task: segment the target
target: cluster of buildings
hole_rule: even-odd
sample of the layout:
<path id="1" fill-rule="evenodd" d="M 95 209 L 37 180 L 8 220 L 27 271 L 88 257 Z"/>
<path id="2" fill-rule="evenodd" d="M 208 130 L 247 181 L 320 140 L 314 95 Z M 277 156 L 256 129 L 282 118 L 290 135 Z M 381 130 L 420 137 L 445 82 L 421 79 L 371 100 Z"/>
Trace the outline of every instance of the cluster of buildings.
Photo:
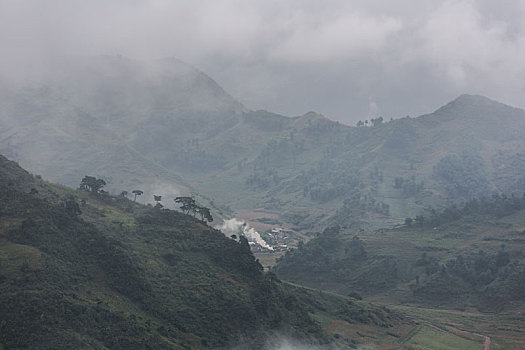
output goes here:
<path id="1" fill-rule="evenodd" d="M 275 244 L 270 244 L 271 249 L 264 247 L 259 244 L 255 242 L 250 242 L 250 247 L 253 252 L 278 252 L 290 250 L 288 244 L 283 243 L 282 241 L 287 239 L 292 236 L 293 232 L 294 231 L 286 229 L 279 227 L 273 229 L 267 233 L 270 239 Z"/>

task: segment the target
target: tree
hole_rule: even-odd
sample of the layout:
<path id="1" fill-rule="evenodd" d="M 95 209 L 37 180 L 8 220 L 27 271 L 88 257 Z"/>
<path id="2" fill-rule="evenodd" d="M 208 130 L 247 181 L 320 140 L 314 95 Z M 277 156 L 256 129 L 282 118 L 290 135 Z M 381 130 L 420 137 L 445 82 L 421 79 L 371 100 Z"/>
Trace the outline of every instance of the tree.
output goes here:
<path id="1" fill-rule="evenodd" d="M 205 207 L 201 207 L 197 206 L 196 211 L 201 217 L 201 221 L 207 220 L 205 221 L 212 222 L 213 220 L 213 218 L 210 212 L 210 209 Z"/>
<path id="2" fill-rule="evenodd" d="M 74 197 L 70 196 L 65 200 L 65 208 L 67 213 L 72 216 L 75 217 L 81 214 L 82 213 L 80 209 L 79 205 L 76 201 Z"/>
<path id="3" fill-rule="evenodd" d="M 250 252 L 251 250 L 248 240 L 246 237 L 241 235 L 240 237 L 239 235 L 239 243 L 242 249 L 247 252 Z"/>
<path id="4" fill-rule="evenodd" d="M 163 207 L 163 206 L 160 202 L 162 198 L 162 196 L 158 195 L 153 195 L 154 199 L 155 202 L 156 200 L 156 203 L 155 208 L 160 209 L 164 208 Z"/>
<path id="5" fill-rule="evenodd" d="M 411 225 L 413 221 L 413 219 L 409 217 L 405 218 L 405 222 L 404 220 L 406 226 L 411 226 Z"/>
<path id="6" fill-rule="evenodd" d="M 137 196 L 139 196 L 143 194 L 143 191 L 141 190 L 133 190 L 132 192 L 134 195 L 134 201 L 136 201 Z"/>
<path id="7" fill-rule="evenodd" d="M 191 211 L 195 215 L 197 207 L 195 200 L 191 197 L 177 197 L 173 200 L 177 203 L 181 204 L 180 209 L 184 212 L 182 213 L 189 214 Z"/>
<path id="8" fill-rule="evenodd" d="M 401 177 L 396 177 L 394 181 L 394 188 L 399 189 L 401 189 L 403 185 L 404 179 Z"/>
<path id="9" fill-rule="evenodd" d="M 85 176 L 82 180 L 80 184 L 80 189 L 86 191 L 96 194 L 98 194 L 101 190 L 106 184 L 107 183 L 103 180 L 92 176 Z"/>
<path id="10" fill-rule="evenodd" d="M 384 119 L 380 115 L 380 117 L 373 119 L 371 119 L 371 124 L 372 122 L 373 126 L 376 126 L 382 124 Z"/>
<path id="11" fill-rule="evenodd" d="M 120 194 L 120 196 L 125 198 L 126 197 L 128 196 L 128 191 L 122 191 Z"/>

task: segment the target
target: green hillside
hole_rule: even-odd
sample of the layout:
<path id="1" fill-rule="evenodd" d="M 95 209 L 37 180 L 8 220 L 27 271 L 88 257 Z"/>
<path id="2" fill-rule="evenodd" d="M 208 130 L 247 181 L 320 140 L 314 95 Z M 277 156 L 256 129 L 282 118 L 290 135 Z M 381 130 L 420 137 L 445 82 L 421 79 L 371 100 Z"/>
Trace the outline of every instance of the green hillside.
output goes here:
<path id="1" fill-rule="evenodd" d="M 335 223 L 365 227 L 382 227 L 400 223 L 408 216 L 415 216 L 430 207 L 441 208 L 448 204 L 498 192 L 521 194 L 525 188 L 523 179 L 525 143 L 522 136 L 525 132 L 525 112 L 503 105 L 482 97 L 464 95 L 432 114 L 416 118 L 405 118 L 388 122 L 377 123 L 372 127 L 349 127 L 333 122 L 313 113 L 294 118 L 275 117 L 267 113 L 266 120 L 269 125 L 275 122 L 280 130 L 269 135 L 268 129 L 255 129 L 249 120 L 242 120 L 235 126 L 233 134 L 204 139 L 199 145 L 205 152 L 216 152 L 215 158 L 227 157 L 217 169 L 201 173 L 194 171 L 184 176 L 189 182 L 203 188 L 219 202 L 226 203 L 252 220 L 261 216 L 260 212 L 278 214 L 280 221 L 303 232 Z M 224 149 L 244 150 L 244 155 L 221 151 Z M 267 139 L 263 149 L 258 145 Z M 497 128 L 491 120 L 497 120 Z"/>
<path id="2" fill-rule="evenodd" d="M 43 78 L 38 78 L 22 87 L 15 86 L 5 87 L 0 95 L 0 146 L 2 153 L 20 162 L 23 166 L 56 182 L 72 186 L 87 172 L 105 179 L 110 190 L 139 187 L 149 195 L 161 188 L 166 192 L 177 194 L 188 191 L 182 179 L 176 176 L 176 169 L 167 169 L 149 159 L 147 152 L 142 154 L 132 147 L 152 143 L 162 144 L 171 149 L 170 140 L 180 136 L 174 130 L 189 134 L 191 128 L 210 123 L 216 125 L 223 115 L 230 119 L 246 109 L 236 102 L 211 79 L 188 65 L 173 59 L 144 63 L 117 57 L 102 56 L 88 58 L 66 59 Z M 178 120 L 174 125 L 166 125 L 167 121 Z"/>
<path id="3" fill-rule="evenodd" d="M 525 233 L 525 197 L 494 196 L 490 198 L 469 201 L 462 207 L 453 207 L 429 217 L 419 216 L 414 219 L 407 219 L 407 223 L 394 228 L 371 231 L 354 231 L 337 227 L 328 228 L 307 243 L 299 245 L 297 249 L 287 252 L 273 269 L 282 278 L 303 284 L 344 294 L 356 291 L 367 296 L 382 296 L 397 303 L 405 302 L 456 307 L 474 307 L 484 310 L 499 310 L 525 301 L 525 290 L 523 286 L 525 275 L 525 261 L 522 253 Z"/>
<path id="4" fill-rule="evenodd" d="M 28 173 L 0 155 L 0 329 L 0 348 L 60 349 L 82 348 L 103 349 L 143 349 L 216 348 L 241 346 L 247 348 L 263 348 L 280 334 L 305 344 L 326 344 L 334 342 L 349 349 L 367 339 L 354 333 L 337 337 L 331 323 L 336 322 L 345 330 L 357 325 L 374 335 L 375 342 L 394 343 L 399 340 L 388 333 L 410 330 L 411 324 L 396 313 L 350 298 L 338 296 L 283 283 L 270 273 L 265 273 L 250 251 L 248 243 L 242 236 L 239 240 L 228 238 L 193 217 L 178 212 L 140 205 L 126 198 L 73 190 L 48 183 Z"/>
<path id="5" fill-rule="evenodd" d="M 18 88 L 0 83 L 0 151 L 29 170 L 61 185 L 51 185 L 0 156 L 0 305 L 0 348 L 91 348 L 104 349 L 181 348 L 278 347 L 282 334 L 309 344 L 355 347 L 359 344 L 373 344 L 380 348 L 433 346 L 433 338 L 470 347 L 482 341 L 485 334 L 495 337 L 492 348 L 519 348 L 523 344 L 519 322 L 525 306 L 523 249 L 525 226 L 525 111 L 479 96 L 463 95 L 430 114 L 414 118 L 377 118 L 352 128 L 311 112 L 293 118 L 245 108 L 205 74 L 178 60 L 142 62 L 119 57 L 93 57 L 65 60 L 45 77 Z M 154 195 L 162 195 L 164 208 L 174 208 L 173 198 L 190 193 L 203 205 L 210 207 L 216 223 L 234 217 L 245 220 L 272 244 L 281 244 L 282 250 L 257 254 L 266 267 L 281 257 L 273 270 L 284 282 L 271 273 L 265 273 L 244 239 L 232 239 L 191 216 L 137 202 L 149 203 Z M 72 190 L 86 174 L 105 180 L 108 192 L 93 194 Z M 119 192 L 144 191 L 136 203 Z M 395 308 L 396 312 L 357 300 L 362 298 Z M 285 228 L 283 237 L 270 236 L 271 228 Z M 503 324 L 496 331 L 491 321 Z"/>
<path id="6" fill-rule="evenodd" d="M 176 60 L 141 62 L 119 57 L 94 57 L 66 61 L 46 79 L 22 88 L 3 88 L 0 97 L 0 151 L 18 161 L 28 169 L 58 183 L 74 186 L 84 174 L 89 173 L 105 179 L 110 191 L 141 189 L 149 199 L 153 193 L 174 197 L 183 193 L 204 193 L 213 200 L 215 208 L 254 223 L 264 218 L 276 216 L 276 223 L 305 235 L 335 223 L 364 228 L 378 228 L 401 223 L 407 217 L 414 217 L 430 207 L 439 209 L 449 204 L 496 192 L 521 194 L 525 189 L 525 141 L 525 112 L 479 96 L 463 95 L 433 113 L 416 118 L 407 117 L 388 121 L 378 118 L 360 127 L 345 126 L 312 112 L 296 117 L 287 117 L 264 111 L 250 111 L 232 98 L 209 77 L 188 65 Z"/>
<path id="7" fill-rule="evenodd" d="M 300 244 L 298 248 L 286 253 L 272 270 L 281 278 L 312 287 L 345 295 L 353 295 L 357 292 L 370 301 L 379 302 L 435 324 L 447 325 L 453 328 L 486 335 L 496 339 L 495 348 L 521 349 L 525 341 L 521 327 L 522 313 L 525 308 L 525 257 L 523 253 L 525 246 L 525 197 L 494 196 L 470 201 L 463 206 L 454 206 L 427 216 L 420 216 L 394 228 L 369 231 L 357 231 L 336 227 L 327 229 L 305 244 Z M 495 323 L 507 325 L 495 327 Z"/>

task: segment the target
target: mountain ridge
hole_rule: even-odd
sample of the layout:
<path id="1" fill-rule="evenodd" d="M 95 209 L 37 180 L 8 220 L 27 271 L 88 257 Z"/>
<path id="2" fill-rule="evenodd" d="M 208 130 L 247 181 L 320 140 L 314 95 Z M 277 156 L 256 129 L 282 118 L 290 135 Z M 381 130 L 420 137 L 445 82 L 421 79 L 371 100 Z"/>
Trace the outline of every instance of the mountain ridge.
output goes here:
<path id="1" fill-rule="evenodd" d="M 140 189 L 146 192 L 145 198 L 152 198 L 152 193 L 175 197 L 181 194 L 203 193 L 221 208 L 216 210 L 231 216 L 244 209 L 253 210 L 242 218 L 256 225 L 254 209 L 266 208 L 268 215 L 279 214 L 281 222 L 303 231 L 312 224 L 318 229 L 332 221 L 331 216 L 339 210 L 342 217 L 352 208 L 349 221 L 359 221 L 377 227 L 394 224 L 432 207 L 440 207 L 451 201 L 469 200 L 475 183 L 486 184 L 479 191 L 521 192 L 520 174 L 525 167 L 520 155 L 524 152 L 525 112 L 476 95 L 462 95 L 434 112 L 420 117 L 370 123 L 368 127 L 354 127 L 335 122 L 313 112 L 294 117 L 287 117 L 265 111 L 250 111 L 236 101 L 203 73 L 176 61 L 186 78 L 177 80 L 167 68 L 116 57 L 105 57 L 101 69 L 95 63 L 86 71 L 95 73 L 86 81 L 65 70 L 80 92 L 75 98 L 75 88 L 68 92 L 74 96 L 66 100 L 52 85 L 42 90 L 19 90 L 3 97 L 0 121 L 5 125 L 0 131 L 0 150 L 33 171 L 72 187 L 82 174 L 90 172 L 106 180 L 109 190 L 115 193 L 125 190 Z M 457 177 L 446 172 L 482 175 L 471 184 L 457 184 Z M 409 180 L 402 189 L 394 186 L 396 177 Z M 454 194 L 452 188 L 458 185 L 465 187 L 464 195 Z M 419 192 L 407 189 L 413 182 L 419 183 Z M 473 169 L 466 169 L 461 163 L 471 164 Z M 142 83 L 141 76 L 151 76 Z M 299 216 L 306 219 L 299 224 Z"/>

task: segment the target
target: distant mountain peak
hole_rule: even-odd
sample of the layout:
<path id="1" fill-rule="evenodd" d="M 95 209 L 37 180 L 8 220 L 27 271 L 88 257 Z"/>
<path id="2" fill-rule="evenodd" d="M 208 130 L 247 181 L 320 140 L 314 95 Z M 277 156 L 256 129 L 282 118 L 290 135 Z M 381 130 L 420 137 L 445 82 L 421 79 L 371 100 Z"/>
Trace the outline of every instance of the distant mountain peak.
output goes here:
<path id="1" fill-rule="evenodd" d="M 447 104 L 441 107 L 433 113 L 429 115 L 434 117 L 439 116 L 440 119 L 445 118 L 449 120 L 461 118 L 462 119 L 491 119 L 491 120 L 503 118 L 515 118 L 518 114 L 521 118 L 525 113 L 524 111 L 518 108 L 510 106 L 481 95 L 463 94 L 458 97 Z"/>
<path id="2" fill-rule="evenodd" d="M 468 94 L 463 94 L 458 97 L 449 103 L 450 104 L 477 104 L 481 103 L 488 104 L 498 104 L 496 105 L 510 107 L 502 103 L 491 99 L 487 97 L 482 95 Z"/>

